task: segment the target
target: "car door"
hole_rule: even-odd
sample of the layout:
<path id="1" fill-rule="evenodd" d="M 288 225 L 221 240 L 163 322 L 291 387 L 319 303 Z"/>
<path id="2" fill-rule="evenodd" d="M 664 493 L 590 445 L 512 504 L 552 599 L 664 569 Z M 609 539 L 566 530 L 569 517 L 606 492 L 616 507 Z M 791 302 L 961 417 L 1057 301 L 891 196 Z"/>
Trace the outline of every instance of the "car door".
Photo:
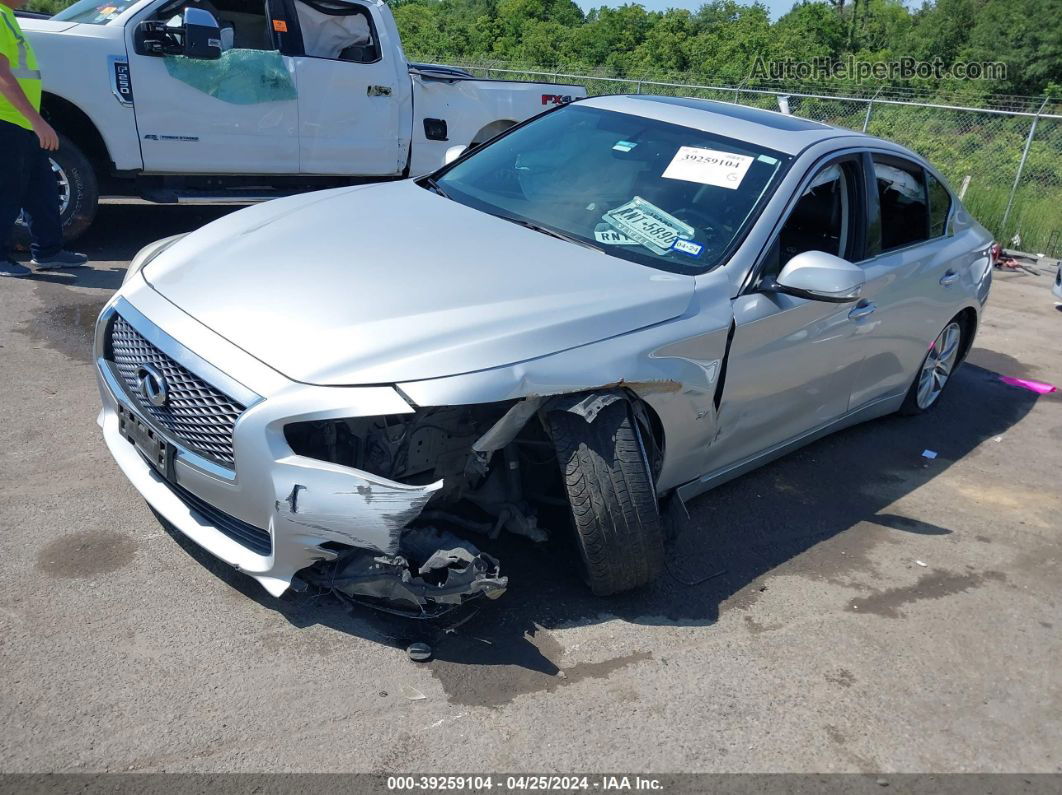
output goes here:
<path id="1" fill-rule="evenodd" d="M 300 171 L 305 174 L 343 174 L 373 176 L 396 175 L 405 168 L 409 143 L 408 121 L 401 114 L 411 114 L 411 85 L 405 60 L 398 64 L 397 31 L 385 25 L 383 16 L 374 17 L 369 7 L 344 0 L 286 0 L 290 15 L 301 36 L 301 50 L 294 59 L 299 96 L 299 127 Z"/>
<path id="2" fill-rule="evenodd" d="M 812 169 L 798 190 L 786 218 L 769 244 L 751 288 L 734 300 L 734 328 L 718 421 L 720 435 L 713 444 L 719 451 L 711 459 L 715 470 L 743 463 L 840 418 L 847 412 L 850 393 L 861 357 L 855 338 L 859 323 L 856 303 L 836 304 L 787 295 L 771 289 L 771 284 L 787 261 L 803 251 L 818 250 L 851 259 L 862 252 L 864 223 L 863 174 L 858 154 L 834 159 Z"/>
<path id="3" fill-rule="evenodd" d="M 860 340 L 864 355 L 853 386 L 851 406 L 857 408 L 905 393 L 930 344 L 960 308 L 960 293 L 954 289 L 960 276 L 953 263 L 963 255 L 962 243 L 947 232 L 952 199 L 940 180 L 914 160 L 883 152 L 869 152 L 864 156 L 868 187 L 868 258 L 861 263 L 867 280 L 862 294 L 870 312 L 862 324 Z"/>
<path id="4" fill-rule="evenodd" d="M 269 26 L 265 0 L 212 0 L 195 5 L 210 11 L 222 28 L 223 54 L 218 60 L 200 60 L 177 56 L 158 56 L 138 52 L 134 34 L 138 23 L 148 20 L 176 21 L 191 0 L 172 0 L 148 6 L 127 28 L 130 76 L 135 90 L 135 114 L 145 171 L 167 173 L 266 174 L 296 173 L 298 168 L 298 105 L 291 61 L 280 54 Z"/>

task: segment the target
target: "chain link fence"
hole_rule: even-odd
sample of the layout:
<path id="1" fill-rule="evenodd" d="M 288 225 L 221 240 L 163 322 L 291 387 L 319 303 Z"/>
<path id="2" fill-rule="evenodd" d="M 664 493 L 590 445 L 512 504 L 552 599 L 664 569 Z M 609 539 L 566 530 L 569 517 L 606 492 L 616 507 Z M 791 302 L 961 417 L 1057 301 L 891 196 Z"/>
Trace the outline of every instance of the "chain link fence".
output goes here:
<path id="1" fill-rule="evenodd" d="M 1045 98 L 1011 97 L 988 98 L 980 108 L 927 100 L 902 89 L 881 89 L 871 96 L 845 96 L 745 86 L 711 86 L 674 80 L 623 78 L 481 62 L 461 65 L 478 77 L 585 85 L 589 95 L 625 93 L 699 97 L 776 110 L 889 139 L 916 151 L 942 170 L 971 213 L 1008 247 L 1062 258 L 1062 104 Z"/>

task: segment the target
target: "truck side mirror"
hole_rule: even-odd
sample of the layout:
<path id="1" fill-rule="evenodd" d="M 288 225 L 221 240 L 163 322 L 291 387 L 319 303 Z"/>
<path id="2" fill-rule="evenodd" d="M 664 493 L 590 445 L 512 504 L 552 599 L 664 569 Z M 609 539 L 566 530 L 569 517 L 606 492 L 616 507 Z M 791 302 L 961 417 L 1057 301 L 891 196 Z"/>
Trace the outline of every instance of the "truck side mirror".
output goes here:
<path id="1" fill-rule="evenodd" d="M 142 21 L 136 28 L 134 38 L 134 50 L 137 54 L 155 56 L 180 55 L 197 59 L 216 59 L 221 56 L 222 50 L 220 27 L 212 13 L 203 9 L 189 7 L 184 9 L 180 26 L 157 20 Z"/>
<path id="2" fill-rule="evenodd" d="M 184 41 L 184 55 L 189 58 L 204 59 L 219 59 L 222 53 L 221 34 L 219 24 L 214 15 L 205 9 L 186 7 L 183 13 Z"/>

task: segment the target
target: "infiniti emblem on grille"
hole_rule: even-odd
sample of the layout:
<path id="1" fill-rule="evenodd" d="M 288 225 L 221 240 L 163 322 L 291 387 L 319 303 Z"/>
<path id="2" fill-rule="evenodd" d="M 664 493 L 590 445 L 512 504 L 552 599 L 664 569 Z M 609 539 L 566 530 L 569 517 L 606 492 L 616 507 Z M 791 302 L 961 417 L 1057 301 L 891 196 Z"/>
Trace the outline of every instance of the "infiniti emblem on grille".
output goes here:
<path id="1" fill-rule="evenodd" d="M 158 369 L 148 364 L 143 364 L 138 367 L 136 375 L 139 391 L 148 403 L 156 407 L 162 407 L 167 404 L 169 397 L 168 385 L 166 379 Z"/>

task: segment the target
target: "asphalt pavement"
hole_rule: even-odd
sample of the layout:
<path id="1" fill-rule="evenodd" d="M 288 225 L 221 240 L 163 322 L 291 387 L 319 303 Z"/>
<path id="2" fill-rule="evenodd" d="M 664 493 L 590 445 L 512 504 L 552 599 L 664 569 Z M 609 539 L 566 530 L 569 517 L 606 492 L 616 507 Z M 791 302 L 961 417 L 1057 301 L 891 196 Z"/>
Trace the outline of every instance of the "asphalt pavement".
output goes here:
<path id="1" fill-rule="evenodd" d="M 0 283 L 0 771 L 323 771 L 408 772 L 981 771 L 1062 772 L 1062 542 L 1062 392 L 1042 396 L 1000 383 L 1000 374 L 1062 384 L 1062 312 L 1056 309 L 1047 275 L 999 274 L 975 346 L 936 411 L 919 418 L 887 417 L 834 435 L 697 499 L 669 548 L 668 574 L 653 587 L 614 599 L 589 596 L 559 547 L 509 539 L 494 548 L 512 584 L 504 597 L 435 627 L 346 607 L 334 600 L 289 594 L 278 600 L 161 524 L 112 463 L 95 424 L 99 403 L 90 349 L 92 323 L 137 249 L 152 240 L 198 226 L 224 211 L 204 208 L 106 205 L 81 245 L 91 256 L 91 269 Z M 434 646 L 433 662 L 412 663 L 404 648 L 415 639 Z"/>

